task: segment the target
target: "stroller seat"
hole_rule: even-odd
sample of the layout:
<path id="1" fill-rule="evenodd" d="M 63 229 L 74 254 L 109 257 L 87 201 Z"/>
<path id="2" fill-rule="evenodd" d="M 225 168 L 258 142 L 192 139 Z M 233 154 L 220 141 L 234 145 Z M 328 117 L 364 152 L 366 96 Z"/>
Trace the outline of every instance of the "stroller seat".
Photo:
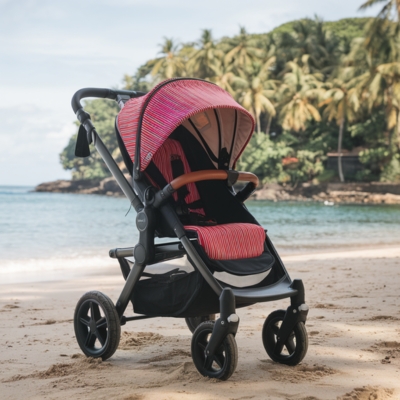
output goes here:
<path id="1" fill-rule="evenodd" d="M 203 207 L 203 203 L 195 183 L 190 183 L 173 194 L 177 211 L 182 213 L 181 218 L 189 237 L 196 238 L 207 256 L 211 260 L 236 260 L 260 257 L 264 252 L 266 235 L 264 229 L 260 226 L 255 224 L 242 222 L 217 224 L 213 219 L 207 217 Z M 156 187 L 161 188 L 180 175 L 192 172 L 181 143 L 177 140 L 168 138 L 156 153 L 146 171 L 148 177 Z M 260 266 L 258 266 L 253 273 L 260 273 Z M 220 269 L 223 264 L 219 264 Z M 222 269 L 226 269 L 225 264 Z"/>

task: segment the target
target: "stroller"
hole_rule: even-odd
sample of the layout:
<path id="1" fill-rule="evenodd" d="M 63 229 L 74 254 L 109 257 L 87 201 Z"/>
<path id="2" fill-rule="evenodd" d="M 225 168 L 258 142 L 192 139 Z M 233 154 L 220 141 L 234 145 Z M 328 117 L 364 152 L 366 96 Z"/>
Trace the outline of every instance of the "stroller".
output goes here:
<path id="1" fill-rule="evenodd" d="M 80 157 L 90 156 L 89 144 L 93 143 L 136 212 L 136 225 L 139 232 L 139 241 L 134 247 L 110 249 L 110 257 L 117 259 L 126 282 L 116 303 L 100 292 L 92 291 L 85 294 L 77 304 L 74 317 L 74 326 L 77 342 L 85 355 L 105 359 L 112 356 L 119 345 L 121 326 L 130 321 L 161 316 L 184 318 L 192 333 L 191 354 L 195 367 L 203 376 L 225 380 L 231 376 L 237 366 L 238 352 L 235 337 L 240 322 L 235 309 L 258 303 L 290 298 L 290 306 L 285 310 L 274 311 L 266 318 L 262 330 L 262 341 L 267 353 L 273 361 L 289 365 L 298 365 L 307 353 L 308 340 L 305 324 L 308 312 L 302 280 L 292 281 L 266 232 L 249 212 L 243 203 L 258 186 L 258 178 L 252 173 L 235 171 L 235 165 L 254 131 L 254 121 L 251 115 L 226 92 L 214 84 L 200 79 L 180 78 L 162 82 L 148 93 L 120 90 L 86 88 L 76 92 L 72 100 L 72 107 L 81 125 L 78 133 L 75 154 Z M 123 159 L 132 178 L 130 184 L 98 135 L 88 113 L 83 110 L 80 100 L 87 97 L 106 98 L 117 101 L 121 109 L 116 119 L 116 135 Z M 129 302 L 133 304 L 134 316 L 124 316 Z M 247 183 L 236 192 L 234 186 L 238 181 Z"/>

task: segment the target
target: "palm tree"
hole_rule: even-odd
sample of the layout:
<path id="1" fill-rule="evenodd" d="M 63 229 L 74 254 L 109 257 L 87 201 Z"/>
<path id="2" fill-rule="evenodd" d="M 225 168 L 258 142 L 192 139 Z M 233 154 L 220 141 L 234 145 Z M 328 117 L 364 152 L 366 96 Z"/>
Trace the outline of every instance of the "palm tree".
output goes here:
<path id="1" fill-rule="evenodd" d="M 251 113 L 256 120 L 256 128 L 258 132 L 261 132 L 261 114 L 265 112 L 268 116 L 267 133 L 268 135 L 271 119 L 277 114 L 274 106 L 270 99 L 273 97 L 277 89 L 278 82 L 274 79 L 270 79 L 271 69 L 275 61 L 275 57 L 271 57 L 264 65 L 260 66 L 258 63 L 253 65 L 251 70 L 241 72 L 240 76 L 232 79 L 232 84 L 237 90 L 237 96 L 239 103 Z"/>
<path id="2" fill-rule="evenodd" d="M 212 67 L 215 66 L 218 61 L 222 59 L 224 55 L 223 51 L 219 48 L 217 46 L 214 39 L 213 39 L 211 30 L 205 29 L 202 33 L 199 43 L 200 48 L 196 51 L 194 53 L 188 62 L 188 66 L 194 74 L 196 76 L 204 79 L 213 75 Z"/>
<path id="3" fill-rule="evenodd" d="M 380 11 L 377 16 L 377 20 L 394 20 L 399 26 L 400 20 L 400 0 L 368 0 L 360 6 L 360 9 L 365 9 L 375 5 L 375 4 L 384 2 L 384 5 Z"/>
<path id="4" fill-rule="evenodd" d="M 320 121 L 321 117 L 317 109 L 314 104 L 321 94 L 321 74 L 307 74 L 294 62 L 289 62 L 286 67 L 290 72 L 285 73 L 282 84 L 277 94 L 279 101 L 278 107 L 280 108 L 279 117 L 282 127 L 286 130 L 297 132 L 305 130 L 307 121 L 311 120 Z"/>
<path id="5" fill-rule="evenodd" d="M 195 43 L 185 43 L 181 45 L 181 46 L 178 54 L 183 63 L 184 67 L 183 66 L 182 76 L 190 77 L 195 76 L 194 72 L 193 72 L 189 63 L 190 60 L 196 52 Z"/>
<path id="6" fill-rule="evenodd" d="M 318 42 L 316 34 L 318 28 L 318 33 L 322 33 L 322 21 L 316 19 L 316 26 L 305 21 L 300 21 L 294 26 L 294 30 L 296 37 L 296 56 L 293 61 L 310 69 L 306 72 L 322 69 L 321 60 L 328 57 L 328 54 L 324 46 Z"/>
<path id="7" fill-rule="evenodd" d="M 399 60 L 400 52 L 399 40 L 400 30 L 400 0 L 369 0 L 361 5 L 360 9 L 365 9 L 383 1 L 385 3 L 375 19 L 372 20 L 368 25 L 366 31 L 365 46 L 369 53 L 369 56 L 372 64 L 386 63 Z"/>
<path id="8" fill-rule="evenodd" d="M 338 146 L 338 168 L 340 181 L 344 183 L 344 177 L 342 167 L 342 146 L 344 126 L 346 122 L 353 122 L 355 119 L 360 105 L 359 102 L 359 98 L 356 87 L 354 87 L 354 81 L 347 82 L 347 83 L 339 79 L 334 79 L 331 85 L 331 88 L 324 93 L 322 101 L 319 106 L 326 106 L 323 113 L 329 122 L 330 121 L 335 120 L 339 127 Z"/>
<path id="9" fill-rule="evenodd" d="M 392 138 L 390 133 L 397 129 L 397 145 L 400 149 L 400 120 L 399 116 L 400 108 L 400 63 L 396 62 L 391 63 L 381 64 L 376 68 L 376 72 L 371 81 L 367 93 L 369 108 L 371 110 L 375 107 L 383 106 L 385 110 L 387 128 L 389 132 L 389 138 Z M 392 150 L 390 140 L 389 141 L 389 146 L 391 152 Z"/>
<path id="10" fill-rule="evenodd" d="M 151 73 L 153 76 L 157 76 L 163 79 L 168 79 L 179 76 L 183 75 L 185 66 L 183 61 L 179 54 L 179 49 L 180 45 L 175 43 L 173 39 L 164 37 L 164 43 L 159 45 L 161 48 L 160 52 L 161 56 L 155 59 L 148 62 L 148 64 L 151 68 Z"/>
<path id="11" fill-rule="evenodd" d="M 250 68 L 255 60 L 262 58 L 264 52 L 256 45 L 258 44 L 256 39 L 249 37 L 248 33 L 244 27 L 240 27 L 239 35 L 235 37 L 224 42 L 227 48 L 225 57 L 225 61 L 228 65 L 233 64 L 239 69 L 243 69 Z"/>
<path id="12" fill-rule="evenodd" d="M 215 64 L 210 66 L 211 70 L 213 71 L 213 75 L 209 77 L 210 80 L 219 86 L 223 89 L 227 91 L 233 96 L 235 95 L 235 91 L 232 87 L 232 83 L 234 82 L 237 77 L 233 72 L 233 65 L 226 65 L 226 64 L 223 58 L 222 60 L 218 60 Z"/>

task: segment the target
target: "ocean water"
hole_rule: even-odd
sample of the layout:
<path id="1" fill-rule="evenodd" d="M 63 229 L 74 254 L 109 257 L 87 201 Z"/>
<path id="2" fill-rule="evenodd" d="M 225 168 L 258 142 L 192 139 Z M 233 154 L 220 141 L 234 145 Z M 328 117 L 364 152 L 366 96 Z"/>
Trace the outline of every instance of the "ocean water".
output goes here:
<path id="1" fill-rule="evenodd" d="M 0 270 L 3 261 L 8 260 L 95 257 L 108 257 L 108 250 L 115 247 L 126 247 L 134 245 L 138 238 L 135 222 L 135 212 L 132 208 L 128 214 L 129 204 L 127 199 L 92 195 L 41 193 L 32 192 L 33 188 L 23 187 L 0 186 Z M 325 206 L 321 203 L 273 202 L 261 201 L 246 203 L 250 211 L 267 231 L 278 251 L 284 254 L 337 249 L 345 249 L 350 247 L 375 246 L 400 244 L 400 206 L 343 205 Z"/>

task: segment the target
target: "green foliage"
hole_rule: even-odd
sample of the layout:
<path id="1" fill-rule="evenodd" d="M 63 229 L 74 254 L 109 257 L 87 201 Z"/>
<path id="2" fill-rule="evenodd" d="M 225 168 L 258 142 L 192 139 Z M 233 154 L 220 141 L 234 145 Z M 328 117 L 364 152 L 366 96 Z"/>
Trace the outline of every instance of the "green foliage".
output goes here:
<path id="1" fill-rule="evenodd" d="M 290 182 L 293 184 L 310 181 L 314 180 L 318 175 L 324 171 L 324 169 L 322 161 L 323 155 L 321 151 L 298 150 L 295 155 L 298 160 L 298 162 L 295 168 L 288 168 L 287 172 L 290 177 Z"/>
<path id="2" fill-rule="evenodd" d="M 275 142 L 271 141 L 264 133 L 260 132 L 254 134 L 247 146 L 240 159 L 238 167 L 242 170 L 252 172 L 257 175 L 262 182 L 280 182 L 282 183 L 290 181 L 290 177 L 284 169 L 282 162 L 282 159 L 293 154 L 293 149 L 287 146 L 283 141 Z"/>
<path id="3" fill-rule="evenodd" d="M 359 156 L 360 160 L 366 167 L 366 171 L 368 171 L 370 177 L 377 179 L 380 175 L 380 174 L 384 169 L 387 163 L 391 161 L 391 156 L 390 152 L 387 147 L 378 147 L 374 148 L 366 149 L 360 152 Z"/>
<path id="4" fill-rule="evenodd" d="M 363 36 L 365 26 L 372 18 L 346 18 L 336 21 L 330 21 L 324 22 L 325 28 L 330 31 L 335 35 L 342 40 L 351 40 L 357 37 Z M 304 19 L 300 20 L 297 20 L 285 23 L 274 29 L 267 35 L 279 35 L 285 33 L 292 33 L 296 24 L 299 22 L 303 22 L 313 26 L 315 24 L 315 20 L 309 19 Z"/>
<path id="5" fill-rule="evenodd" d="M 314 179 L 317 175 L 323 171 L 322 156 L 322 151 L 299 150 L 297 151 L 293 148 L 286 145 L 285 141 L 273 141 L 263 133 L 259 132 L 254 134 L 243 154 L 239 163 L 239 169 L 255 173 L 263 183 L 270 182 L 276 182 L 284 184 L 296 184 Z M 285 165 L 285 160 L 289 158 L 294 159 L 289 163 Z"/>
<path id="6" fill-rule="evenodd" d="M 64 169 L 71 170 L 73 179 L 83 179 L 104 178 L 110 176 L 110 172 L 103 161 L 99 153 L 91 145 L 91 155 L 86 158 L 81 158 L 75 157 L 75 149 L 77 133 L 71 137 L 69 142 L 60 155 L 60 160 Z M 85 106 L 85 110 L 89 113 L 99 135 L 113 156 L 117 163 L 121 164 L 122 158 L 119 151 L 114 129 L 115 117 L 118 111 L 118 107 L 116 103 L 105 100 L 99 99 L 86 102 Z"/>
<path id="7" fill-rule="evenodd" d="M 389 163 L 385 165 L 381 175 L 379 179 L 383 182 L 395 182 L 400 183 L 400 155 L 396 154 L 391 160 L 390 163 Z"/>
<path id="8" fill-rule="evenodd" d="M 398 14 L 393 13 L 398 0 L 384 0 L 386 6 L 379 18 L 350 18 L 329 22 L 318 19 L 303 19 L 286 23 L 265 34 L 250 34 L 241 26 L 237 35 L 216 40 L 210 30 L 204 29 L 199 40 L 192 43 L 180 43 L 165 37 L 156 58 L 146 61 L 133 75 L 126 75 L 123 80 L 123 88 L 146 92 L 164 79 L 184 76 L 209 80 L 226 90 L 256 118 L 256 132 L 241 158 L 239 167 L 257 174 L 264 182 L 271 181 L 294 185 L 300 182 L 331 179 L 337 174 L 323 169 L 329 151 L 359 151 L 364 170 L 357 175 L 357 180 L 398 180 L 400 140 L 397 130 L 400 125 L 400 32 Z M 88 102 L 86 107 L 101 137 L 117 160 L 122 165 L 114 131 L 114 118 L 118 111 L 115 103 L 96 100 Z M 64 168 L 70 170 L 74 179 L 105 178 L 109 173 L 97 152 L 85 159 L 74 158 L 75 134 L 60 156 Z M 363 6 L 367 7 L 382 0 L 368 0 Z"/>
<path id="9" fill-rule="evenodd" d="M 342 43 L 350 42 L 354 39 L 363 36 L 366 24 L 372 20 L 372 18 L 346 18 L 336 21 L 331 21 L 325 22 L 325 27 L 334 34 L 340 39 Z"/>

